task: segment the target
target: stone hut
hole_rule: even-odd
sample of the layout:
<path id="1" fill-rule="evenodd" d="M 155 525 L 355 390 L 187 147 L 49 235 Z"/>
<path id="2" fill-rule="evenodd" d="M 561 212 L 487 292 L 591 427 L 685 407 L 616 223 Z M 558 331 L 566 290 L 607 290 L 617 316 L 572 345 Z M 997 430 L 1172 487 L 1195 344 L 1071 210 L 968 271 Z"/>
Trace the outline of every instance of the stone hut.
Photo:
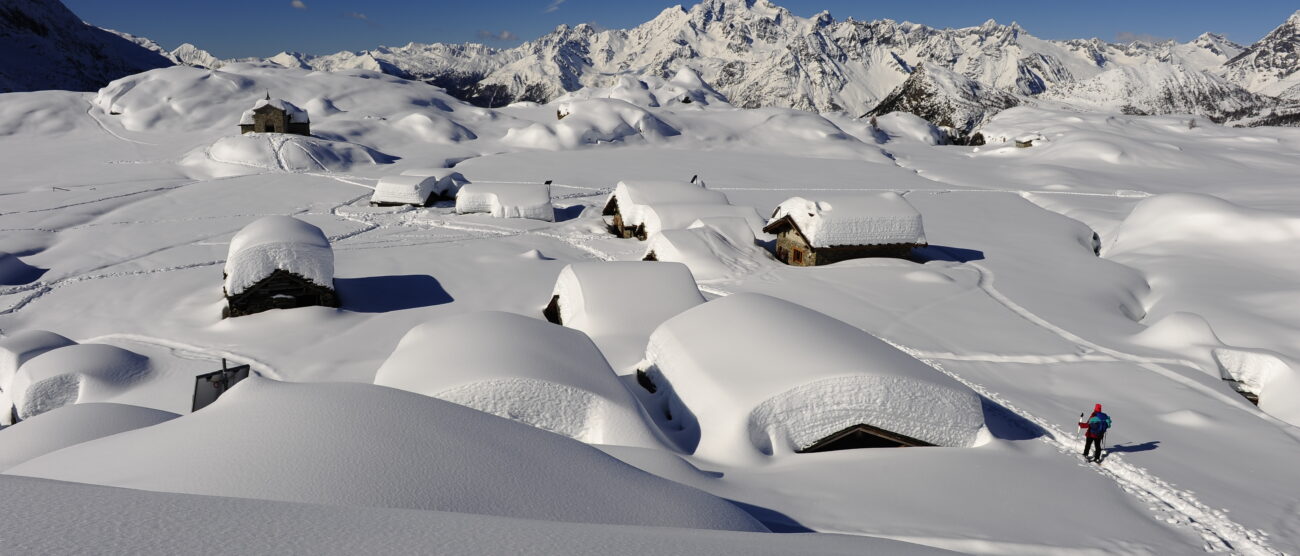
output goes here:
<path id="1" fill-rule="evenodd" d="M 788 199 L 777 207 L 763 231 L 777 235 L 776 255 L 779 260 L 795 266 L 809 266 L 824 265 L 850 259 L 872 257 L 888 257 L 905 258 L 913 248 L 927 246 L 920 213 L 899 194 L 891 192 L 886 193 L 839 197 L 831 200 L 814 201 L 799 197 Z"/>
<path id="2" fill-rule="evenodd" d="M 286 133 L 310 136 L 310 122 L 307 111 L 285 100 L 271 97 L 268 92 L 266 97 L 258 101 L 252 109 L 246 111 L 242 114 L 239 126 L 242 133 L 256 132 L 261 133 Z"/>
<path id="3" fill-rule="evenodd" d="M 272 309 L 288 309 L 310 306 L 339 307 L 339 300 L 334 287 L 333 270 L 333 256 L 329 241 L 320 229 L 305 222 L 286 216 L 268 216 L 249 224 L 232 238 L 224 274 L 224 292 L 227 302 L 222 318 L 254 314 Z"/>

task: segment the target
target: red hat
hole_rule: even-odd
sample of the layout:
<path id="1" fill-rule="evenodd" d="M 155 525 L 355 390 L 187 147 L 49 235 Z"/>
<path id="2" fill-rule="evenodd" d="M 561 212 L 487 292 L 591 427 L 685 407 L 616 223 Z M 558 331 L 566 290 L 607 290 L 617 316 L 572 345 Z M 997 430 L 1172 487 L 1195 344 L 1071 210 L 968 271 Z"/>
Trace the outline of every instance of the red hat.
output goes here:
<path id="1" fill-rule="evenodd" d="M 1095 405 L 1094 409 L 1094 413 L 1098 413 L 1102 411 L 1102 405 L 1099 403 Z"/>

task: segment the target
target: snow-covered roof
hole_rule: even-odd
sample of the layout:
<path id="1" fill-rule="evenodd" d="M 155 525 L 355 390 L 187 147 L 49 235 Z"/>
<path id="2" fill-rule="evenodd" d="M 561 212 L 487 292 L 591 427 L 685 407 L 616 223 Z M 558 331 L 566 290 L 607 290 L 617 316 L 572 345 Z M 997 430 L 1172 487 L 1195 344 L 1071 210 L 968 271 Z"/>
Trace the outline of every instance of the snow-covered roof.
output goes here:
<path id="1" fill-rule="evenodd" d="M 766 531 L 757 521 L 735 505 L 691 487 L 644 472 L 580 442 L 445 401 L 380 386 L 352 383 L 296 383 L 249 377 L 202 410 L 166 422 L 58 450 L 11 468 L 8 474 L 146 490 L 374 508 L 398 508 L 491 515 L 534 520 L 752 531 Z"/>
<path id="2" fill-rule="evenodd" d="M 706 204 L 688 203 L 668 203 L 666 204 L 652 204 L 639 207 L 640 222 L 632 223 L 625 218 L 624 223 L 632 226 L 643 224 L 647 235 L 653 234 L 666 230 L 685 229 L 701 219 L 726 218 L 738 218 L 750 223 L 752 231 L 757 231 L 763 228 L 764 220 L 754 207 L 711 203 Z"/>
<path id="3" fill-rule="evenodd" d="M 653 254 L 656 261 L 681 263 L 686 265 L 697 280 L 718 280 L 748 273 L 760 267 L 763 260 L 771 260 L 765 249 L 757 246 L 751 222 L 744 218 L 730 217 L 699 219 L 685 229 L 668 229 L 648 237 L 646 255 Z"/>
<path id="4" fill-rule="evenodd" d="M 688 268 L 680 263 L 626 262 L 587 262 L 573 263 L 565 267 L 558 276 L 552 295 L 560 296 L 559 315 L 564 326 L 580 330 L 590 336 L 617 372 L 628 372 L 641 358 L 647 340 L 654 328 L 669 318 L 704 301 Z"/>
<path id="5" fill-rule="evenodd" d="M 412 168 L 402 171 L 400 174 L 404 176 L 412 176 L 433 177 L 440 180 L 447 179 L 453 180 L 459 183 L 465 183 L 469 181 L 459 172 L 449 168 L 443 168 Z"/>
<path id="6" fill-rule="evenodd" d="M 148 370 L 148 358 L 114 346 L 102 344 L 78 344 L 51 350 L 29 360 L 21 366 L 11 382 L 11 397 L 20 418 L 25 419 L 61 406 L 111 394 L 137 379 Z"/>
<path id="7" fill-rule="evenodd" d="M 927 244 L 920 213 L 899 194 L 893 192 L 837 196 L 817 201 L 795 196 L 778 205 L 765 229 L 772 232 L 778 223 L 788 217 L 814 248 L 858 245 Z"/>
<path id="8" fill-rule="evenodd" d="M 666 383 L 698 421 L 700 436 L 698 454 L 732 458 L 741 452 L 787 453 L 808 447 L 823 438 L 857 424 L 865 424 L 941 446 L 972 446 L 984 426 L 980 398 L 964 385 L 861 330 L 812 309 L 761 294 L 741 293 L 710 301 L 666 321 L 652 334 L 645 352 L 651 378 Z"/>
<path id="9" fill-rule="evenodd" d="M 582 332 L 513 313 L 485 311 L 440 318 L 411 329 L 376 373 L 375 384 L 414 392 L 450 401 L 593 444 L 611 444 L 650 447 L 660 446 L 641 418 L 637 404 L 591 340 Z"/>
<path id="10" fill-rule="evenodd" d="M 625 225 L 635 227 L 643 221 L 642 208 L 646 205 L 675 204 L 712 204 L 725 205 L 729 203 L 724 193 L 706 189 L 694 183 L 670 181 L 619 181 L 607 203 L 616 202 Z"/>
<path id="11" fill-rule="evenodd" d="M 310 123 L 308 113 L 303 109 L 287 101 L 277 98 L 263 99 L 258 100 L 252 109 L 246 110 L 241 116 L 240 125 L 250 125 L 254 124 L 254 114 L 256 110 L 265 106 L 270 106 L 283 111 L 287 114 L 290 123 Z"/>
<path id="12" fill-rule="evenodd" d="M 478 213 L 488 213 L 497 218 L 523 218 L 546 221 L 554 221 L 554 209 L 550 199 L 550 189 L 548 185 L 534 184 L 470 183 L 463 185 L 457 193 L 456 210 L 457 214 Z"/>
<path id="13" fill-rule="evenodd" d="M 416 205 L 424 205 L 432 194 L 443 192 L 438 189 L 439 181 L 438 177 L 424 176 L 411 176 L 405 175 L 393 176 L 383 176 L 379 181 L 369 201 L 377 203 L 400 203 Z"/>
<path id="14" fill-rule="evenodd" d="M 59 334 L 43 330 L 22 330 L 0 340 L 0 391 L 9 391 L 11 382 L 22 364 L 31 359 L 50 350 L 76 344 L 76 342 Z M 0 407 L 0 412 L 6 409 Z"/>
<path id="15" fill-rule="evenodd" d="M 225 288 L 228 296 L 232 296 L 240 293 L 279 270 L 290 272 L 321 286 L 333 289 L 334 260 L 329 241 L 322 231 L 315 226 L 288 216 L 267 216 L 253 222 L 246 226 L 232 238 L 225 267 Z"/>

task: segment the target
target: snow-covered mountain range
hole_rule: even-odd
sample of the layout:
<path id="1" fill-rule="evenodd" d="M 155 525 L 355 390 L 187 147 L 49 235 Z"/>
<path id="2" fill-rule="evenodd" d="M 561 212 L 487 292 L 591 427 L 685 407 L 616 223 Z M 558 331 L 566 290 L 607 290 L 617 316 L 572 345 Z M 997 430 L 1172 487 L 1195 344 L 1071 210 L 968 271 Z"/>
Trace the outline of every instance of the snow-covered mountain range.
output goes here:
<path id="1" fill-rule="evenodd" d="M 1096 39 L 1054 41 L 1037 38 L 1015 23 L 1006 26 L 991 20 L 975 28 L 939 29 L 909 22 L 836 20 L 826 11 L 806 19 L 766 0 L 705 0 L 691 7 L 673 6 L 644 24 L 628 30 L 600 30 L 590 25 L 560 26 L 548 34 L 514 48 L 499 49 L 479 44 L 411 44 L 318 56 L 285 52 L 257 61 L 297 68 L 330 71 L 366 69 L 439 85 L 457 97 L 481 106 L 497 107 L 520 101 L 548 102 L 585 88 L 609 88 L 630 77 L 646 81 L 669 80 L 683 69 L 690 69 L 739 108 L 777 106 L 824 112 L 879 113 L 904 106 L 964 135 L 1007 105 L 1042 104 L 1140 114 L 1192 113 L 1217 121 L 1248 124 L 1284 123 L 1300 112 L 1300 12 L 1249 48 L 1208 32 L 1187 43 L 1137 41 L 1121 45 Z M 174 63 L 214 69 L 228 63 L 187 42 L 169 53 L 147 39 L 116 33 L 146 49 L 111 58 L 117 66 L 147 68 L 137 59 L 159 53 Z M 25 88 L 91 88 L 107 80 L 87 74 L 83 85 L 37 84 Z M 59 6 L 65 19 L 76 17 Z M 11 28 L 23 19 L 8 18 Z M 923 65 L 932 71 L 916 73 Z"/>
<path id="2" fill-rule="evenodd" d="M 632 30 L 598 30 L 590 25 L 564 26 L 516 48 L 498 49 L 476 44 L 417 44 L 319 56 L 283 52 L 266 60 L 288 66 L 324 70 L 363 68 L 430 82 L 478 105 L 499 106 L 522 100 L 546 102 L 584 87 L 610 87 L 622 76 L 666 79 L 689 67 L 739 107 L 777 106 L 864 114 L 892 96 L 919 65 L 948 70 L 979 85 L 981 92 L 966 91 L 961 101 L 994 109 L 1008 105 L 1006 94 L 1093 109 L 1122 110 L 1131 113 L 1195 113 L 1221 121 L 1239 121 L 1300 102 L 1300 12 L 1253 46 L 1244 47 L 1210 32 L 1190 41 L 1108 43 L 1098 39 L 1053 41 L 1037 38 L 1015 23 L 1003 25 L 991 20 L 975 28 L 939 29 L 909 22 L 836 20 L 827 11 L 806 19 L 766 0 L 706 0 L 688 8 L 674 6 Z M 208 65 L 192 48 L 184 48 L 185 63 Z M 982 111 L 972 121 L 983 121 Z"/>

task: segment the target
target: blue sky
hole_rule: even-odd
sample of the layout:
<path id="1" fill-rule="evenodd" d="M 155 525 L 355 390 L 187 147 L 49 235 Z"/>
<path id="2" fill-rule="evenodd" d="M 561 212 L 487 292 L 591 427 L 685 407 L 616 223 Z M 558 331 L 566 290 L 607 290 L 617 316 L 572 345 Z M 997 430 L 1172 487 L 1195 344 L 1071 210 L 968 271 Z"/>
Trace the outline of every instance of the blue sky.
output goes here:
<path id="1" fill-rule="evenodd" d="M 628 28 L 648 20 L 666 8 L 682 2 L 666 0 L 118 0 L 62 0 L 86 22 L 151 38 L 169 49 L 188 41 L 221 57 L 269 56 L 285 49 L 316 54 L 419 42 L 481 42 L 496 46 L 512 46 L 540 36 L 559 24 L 588 22 L 611 28 Z M 1250 44 L 1281 23 L 1300 6 L 1295 0 L 1202 1 L 1092 0 L 1087 2 L 1048 0 L 1029 1 L 985 0 L 890 1 L 862 0 L 776 0 L 778 4 L 806 17 L 827 9 L 837 18 L 908 20 L 937 27 L 975 26 L 992 17 L 1002 23 L 1017 21 L 1032 34 L 1049 39 L 1098 37 L 1109 41 L 1137 38 L 1174 38 L 1185 42 L 1206 31 L 1220 32 L 1239 43 Z"/>

